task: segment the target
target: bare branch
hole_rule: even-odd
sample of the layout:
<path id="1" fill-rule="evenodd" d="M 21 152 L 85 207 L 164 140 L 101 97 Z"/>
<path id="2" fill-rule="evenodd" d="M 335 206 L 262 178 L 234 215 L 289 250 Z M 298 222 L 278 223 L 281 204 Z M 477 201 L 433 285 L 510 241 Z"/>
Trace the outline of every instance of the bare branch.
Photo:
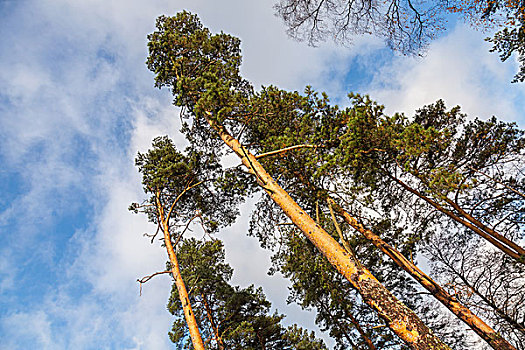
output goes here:
<path id="1" fill-rule="evenodd" d="M 151 275 L 146 276 L 141 279 L 137 279 L 137 283 L 138 281 L 140 285 L 140 295 L 139 293 L 140 297 L 142 293 L 142 284 L 147 282 L 154 277 L 161 274 L 171 273 L 173 271 L 169 270 L 165 270 L 167 271 L 157 272 Z"/>
<path id="2" fill-rule="evenodd" d="M 255 156 L 256 160 L 264 157 L 271 156 L 289 151 L 302 148 L 323 148 L 323 146 L 304 144 L 300 145 L 298 145 L 292 146 L 277 150 L 268 152 L 258 155 Z"/>
<path id="3" fill-rule="evenodd" d="M 144 237 L 148 237 L 151 238 L 151 243 L 152 245 L 155 238 L 158 234 L 160 230 L 160 225 L 157 225 L 157 229 L 155 234 L 151 235 L 152 234 L 144 233 L 143 235 Z"/>
<path id="4" fill-rule="evenodd" d="M 524 198 L 525 198 L 525 194 L 524 194 L 509 186 L 508 186 L 494 178 L 482 171 L 469 166 L 468 167 L 469 169 L 473 171 L 477 172 L 485 176 L 495 182 L 501 185 L 515 193 Z"/>

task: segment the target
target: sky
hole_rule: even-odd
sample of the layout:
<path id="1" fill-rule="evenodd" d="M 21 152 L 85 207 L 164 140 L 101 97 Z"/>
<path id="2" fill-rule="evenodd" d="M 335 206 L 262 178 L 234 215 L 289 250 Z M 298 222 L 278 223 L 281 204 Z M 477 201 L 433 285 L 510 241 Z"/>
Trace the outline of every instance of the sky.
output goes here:
<path id="1" fill-rule="evenodd" d="M 51 0 L 0 0 L 0 340 L 0 349 L 174 349 L 166 336 L 173 320 L 166 307 L 171 282 L 167 275 L 158 276 L 144 285 L 140 296 L 137 279 L 165 268 L 166 252 L 157 244 L 151 244 L 142 234 L 155 230 L 143 216 L 131 214 L 127 209 L 131 202 L 140 202 L 144 197 L 134 159 L 138 151 L 145 152 L 155 136 L 170 135 L 179 146 L 185 143 L 179 133 L 179 119 L 168 92 L 153 88 L 153 77 L 144 64 L 147 55 L 146 36 L 153 31 L 156 17 L 162 14 L 172 15 L 183 9 L 196 13 L 213 32 L 223 31 L 241 38 L 243 54 L 242 74 L 257 87 L 272 84 L 284 89 L 302 91 L 307 84 L 328 93 L 335 103 L 347 104 L 346 95 L 351 91 L 367 94 L 385 106 L 388 113 L 401 112 L 410 115 L 419 107 L 442 98 L 449 107 L 460 105 L 469 116 L 484 119 L 495 115 L 504 120 L 524 123 L 525 91 L 523 85 L 510 83 L 517 68 L 516 61 L 501 63 L 496 54 L 489 53 L 490 45 L 482 39 L 488 35 L 459 22 L 449 26 L 448 31 L 430 45 L 425 57 L 412 58 L 393 54 L 380 39 L 369 37 L 356 38 L 352 46 L 341 47 L 329 42 L 314 48 L 288 38 L 281 22 L 274 14 L 273 0 L 199 0 L 187 1 L 87 0 L 79 1 Z M 288 283 L 278 276 L 268 277 L 269 253 L 261 250 L 256 239 L 245 237 L 253 199 L 241 207 L 242 214 L 237 223 L 221 232 L 219 237 L 225 241 L 227 259 L 235 270 L 233 282 L 242 286 L 253 284 L 263 287 L 274 308 L 287 315 L 286 324 L 297 323 L 314 329 L 314 315 L 286 303 Z"/>

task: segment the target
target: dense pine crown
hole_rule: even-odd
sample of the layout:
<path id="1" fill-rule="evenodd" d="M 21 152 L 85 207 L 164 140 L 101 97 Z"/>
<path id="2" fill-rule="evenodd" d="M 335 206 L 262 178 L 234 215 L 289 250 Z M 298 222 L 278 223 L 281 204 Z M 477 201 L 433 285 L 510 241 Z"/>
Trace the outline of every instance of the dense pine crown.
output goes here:
<path id="1" fill-rule="evenodd" d="M 157 31 L 148 36 L 149 41 L 148 45 L 150 54 L 147 61 L 148 68 L 155 73 L 155 86 L 160 88 L 166 86 L 170 87 L 175 98 L 173 104 L 187 108 L 197 117 L 201 116 L 204 111 L 212 112 L 222 123 L 222 118 L 230 117 L 236 113 L 238 103 L 251 94 L 251 86 L 240 77 L 239 68 L 241 63 L 240 40 L 227 34 L 222 34 L 211 35 L 207 29 L 203 27 L 196 15 L 186 12 L 182 12 L 173 17 L 160 16 L 157 20 Z"/>
<path id="2" fill-rule="evenodd" d="M 155 194 L 158 192 L 167 212 L 175 213 L 170 219 L 174 222 L 173 225 L 180 229 L 180 225 L 184 226 L 185 222 L 193 218 L 197 215 L 209 233 L 215 232 L 219 227 L 227 226 L 233 222 L 238 213 L 235 205 L 243 198 L 239 196 L 239 187 L 231 184 L 230 173 L 224 171 L 219 163 L 219 159 L 212 153 L 206 153 L 189 147 L 184 154 L 177 150 L 172 140 L 165 136 L 156 138 L 153 142 L 152 148 L 145 154 L 139 153 L 136 159 L 136 164 L 143 177 L 144 192 L 151 195 L 149 202 L 151 206 L 142 206 L 138 204 L 134 204 L 129 208 L 136 211 L 141 207 L 148 213 L 152 221 L 157 222 L 156 211 L 153 207 L 155 203 Z"/>

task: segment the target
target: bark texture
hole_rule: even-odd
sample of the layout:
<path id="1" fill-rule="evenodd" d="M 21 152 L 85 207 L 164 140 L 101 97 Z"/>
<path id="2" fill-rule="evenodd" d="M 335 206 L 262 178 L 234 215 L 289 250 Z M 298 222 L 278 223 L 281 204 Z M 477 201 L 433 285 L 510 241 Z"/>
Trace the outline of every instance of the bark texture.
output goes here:
<path id="1" fill-rule="evenodd" d="M 221 138 L 236 154 L 249 171 L 256 177 L 259 184 L 292 221 L 329 261 L 353 286 L 360 294 L 365 302 L 374 309 L 387 324 L 389 328 L 412 348 L 418 350 L 450 350 L 450 348 L 434 335 L 430 329 L 418 318 L 416 314 L 402 303 L 379 282 L 373 275 L 345 250 L 294 201 L 285 190 L 281 188 L 265 170 L 255 157 L 234 138 L 230 135 L 224 127 L 216 122 L 208 111 L 207 116 L 208 122 Z"/>
<path id="2" fill-rule="evenodd" d="M 177 288 L 184 313 L 186 322 L 188 326 L 191 340 L 195 350 L 205 350 L 204 344 L 201 336 L 195 316 L 192 309 L 186 287 L 181 275 L 178 262 L 171 240 L 168 223 L 165 214 L 164 209 L 160 201 L 160 194 L 156 193 L 156 204 L 159 215 L 159 219 L 161 223 L 166 247 L 172 268 L 172 274 Z"/>
<path id="3" fill-rule="evenodd" d="M 438 300 L 460 319 L 472 329 L 494 349 L 509 350 L 516 350 L 516 349 L 469 309 L 463 305 L 455 298 L 423 272 L 415 265 L 394 248 L 384 241 L 377 235 L 370 230 L 366 229 L 357 219 L 352 216 L 331 199 L 329 199 L 334 210 L 343 217 L 345 221 L 356 230 L 362 234 L 375 246 L 392 259 L 395 263 L 406 271 L 415 279 Z"/>

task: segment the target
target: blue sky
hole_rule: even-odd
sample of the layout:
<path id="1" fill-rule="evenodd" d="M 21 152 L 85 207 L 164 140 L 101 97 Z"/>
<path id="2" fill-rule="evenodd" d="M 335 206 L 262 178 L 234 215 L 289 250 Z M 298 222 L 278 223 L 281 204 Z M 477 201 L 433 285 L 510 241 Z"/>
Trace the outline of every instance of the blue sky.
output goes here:
<path id="1" fill-rule="evenodd" d="M 242 72 L 256 86 L 273 84 L 286 89 L 301 90 L 308 84 L 319 90 L 327 91 L 334 101 L 344 104 L 349 91 L 367 93 L 386 106 L 388 112 L 403 111 L 409 114 L 423 105 L 442 97 L 449 106 L 458 104 L 472 117 L 488 118 L 493 115 L 524 124 L 525 91 L 523 85 L 509 83 L 517 67 L 514 61 L 502 64 L 482 39 L 487 35 L 460 23 L 430 45 L 426 58 L 395 57 L 377 38 L 356 38 L 352 47 L 338 47 L 331 43 L 312 48 L 287 38 L 279 19 L 273 16 L 272 1 L 136 1 L 132 0 L 38 1 L 3 1 L 0 8 L 0 191 L 0 349 L 172 349 L 166 334 L 173 320 L 165 308 L 170 285 L 169 277 L 161 276 L 146 284 L 140 297 L 136 279 L 162 269 L 167 257 L 159 246 L 150 244 L 141 234 L 152 230 L 144 218 L 127 212 L 128 205 L 143 198 L 139 177 L 132 162 L 136 153 L 147 149 L 153 137 L 168 134 L 180 144 L 184 142 L 178 135 L 178 118 L 168 93 L 153 88 L 153 79 L 144 64 L 147 55 L 146 35 L 154 30 L 155 17 L 187 9 L 199 14 L 203 23 L 214 31 L 223 30 L 241 38 L 244 57 Z M 227 258 L 235 269 L 234 281 L 244 286 L 253 283 L 260 284 L 279 311 L 289 314 L 288 321 L 312 326 L 314 317 L 286 304 L 286 280 L 265 275 L 269 265 L 268 254 L 259 250 L 257 241 L 245 237 L 251 203 L 247 202 L 238 223 L 220 234 L 227 244 Z"/>

